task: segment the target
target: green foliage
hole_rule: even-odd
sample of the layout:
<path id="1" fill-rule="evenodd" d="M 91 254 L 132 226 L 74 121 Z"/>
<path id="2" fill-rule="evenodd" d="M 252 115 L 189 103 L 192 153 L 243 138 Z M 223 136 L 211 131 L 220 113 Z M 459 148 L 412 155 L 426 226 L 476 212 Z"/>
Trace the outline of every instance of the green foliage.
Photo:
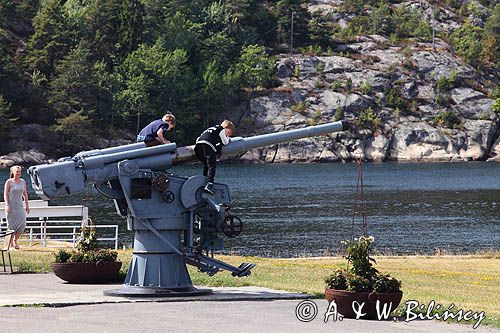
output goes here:
<path id="1" fill-rule="evenodd" d="M 384 35 L 389 35 L 393 30 L 393 25 L 391 16 L 392 12 L 391 8 L 385 2 L 381 1 L 378 6 L 373 9 L 371 15 L 371 31 L 374 33 Z"/>
<path id="2" fill-rule="evenodd" d="M 331 87 L 332 91 L 336 91 L 338 92 L 342 86 L 342 82 L 338 81 L 334 81 L 333 83 L 332 81 Z"/>
<path id="3" fill-rule="evenodd" d="M 66 19 L 61 0 L 48 0 L 41 7 L 38 13 L 33 20 L 33 27 L 35 31 L 28 43 L 28 55 L 26 59 L 30 72 L 37 69 L 48 78 L 52 77 L 55 71 L 56 63 L 64 57 L 73 45 L 74 41 L 73 37 L 75 34 L 74 27 Z"/>
<path id="4" fill-rule="evenodd" d="M 242 82 L 244 86 L 248 86 L 254 89 L 258 86 L 267 87 L 274 83 L 274 60 L 267 55 L 264 47 L 256 45 L 249 45 L 243 48 L 242 53 L 238 62 L 235 67 L 236 69 L 241 75 Z"/>
<path id="5" fill-rule="evenodd" d="M 379 116 L 375 114 L 374 110 L 371 108 L 369 108 L 361 112 L 358 122 L 358 125 L 363 128 L 366 128 L 374 130 L 382 125 L 381 124 L 381 120 Z"/>
<path id="6" fill-rule="evenodd" d="M 360 87 L 361 91 L 364 95 L 367 95 L 371 93 L 372 91 L 372 87 L 370 83 L 368 82 L 363 82 Z"/>
<path id="7" fill-rule="evenodd" d="M 97 238 L 95 230 L 93 227 L 82 227 L 81 232 L 81 234 L 76 247 L 79 251 L 83 253 L 96 250 L 97 248 Z"/>
<path id="8" fill-rule="evenodd" d="M 174 16 L 166 18 L 165 26 L 166 25 L 165 33 L 159 36 L 163 47 L 167 50 L 172 52 L 178 49 L 183 49 L 189 54 L 193 53 L 199 45 L 202 38 L 202 31 L 203 25 L 200 23 L 194 23 L 188 19 L 181 12 L 177 12 Z"/>
<path id="9" fill-rule="evenodd" d="M 496 98 L 496 99 L 492 107 L 493 112 L 495 112 L 500 119 L 500 98 Z"/>
<path id="10" fill-rule="evenodd" d="M 48 99 L 48 104 L 56 117 L 61 118 L 68 116 L 73 113 L 80 112 L 87 116 L 93 108 L 94 97 L 91 85 L 91 71 L 88 59 L 89 55 L 89 50 L 85 45 L 81 43 L 67 55 L 64 58 L 57 66 L 55 70 L 55 77 L 50 81 Z"/>
<path id="11" fill-rule="evenodd" d="M 398 280 L 394 278 L 389 275 L 384 275 L 380 274 L 374 279 L 373 286 L 373 290 L 378 293 L 391 293 L 399 291 L 401 287 L 401 281 Z"/>
<path id="12" fill-rule="evenodd" d="M 64 263 L 68 262 L 72 255 L 73 254 L 64 249 L 59 249 L 58 252 L 54 253 L 55 261 L 57 263 Z"/>
<path id="13" fill-rule="evenodd" d="M 92 263 L 101 261 L 106 262 L 115 262 L 117 258 L 118 253 L 109 249 L 98 249 L 98 244 L 96 234 L 94 228 L 90 226 L 91 227 L 82 227 L 81 235 L 77 243 L 77 251 L 68 251 L 64 249 L 60 249 L 57 253 L 54 254 L 55 258 L 55 262 L 59 263 L 74 262 L 81 262 Z"/>
<path id="14" fill-rule="evenodd" d="M 293 74 L 292 74 L 294 78 L 299 79 L 300 77 L 300 66 L 299 64 L 295 64 L 294 68 L 293 69 Z"/>
<path id="15" fill-rule="evenodd" d="M 405 100 L 401 97 L 401 92 L 398 84 L 396 82 L 391 88 L 391 90 L 387 93 L 386 100 L 386 105 L 389 107 L 393 108 L 397 108 L 401 110 L 406 108 L 407 104 Z"/>
<path id="16" fill-rule="evenodd" d="M 73 154 L 77 151 L 84 149 L 91 149 L 94 145 L 95 131 L 92 127 L 90 120 L 79 112 L 74 112 L 65 117 L 57 119 L 56 124 L 51 127 L 52 130 L 60 136 L 62 144 L 61 147 L 61 153 L 67 156 Z"/>
<path id="17" fill-rule="evenodd" d="M 446 110 L 448 111 L 442 111 L 437 114 L 434 118 L 434 120 L 438 125 L 450 128 L 452 128 L 460 123 L 460 121 L 457 115 L 451 110 Z"/>
<path id="18" fill-rule="evenodd" d="M 305 114 L 306 113 L 307 105 L 304 101 L 300 101 L 293 105 L 291 109 L 291 110 L 298 113 L 303 114 Z"/>
<path id="19" fill-rule="evenodd" d="M 347 291 L 360 292 L 368 292 L 372 291 L 372 284 L 370 280 L 370 279 L 357 275 L 347 275 Z"/>
<path id="20" fill-rule="evenodd" d="M 348 77 L 345 83 L 345 88 L 347 92 L 351 92 L 353 83 L 351 77 Z"/>
<path id="21" fill-rule="evenodd" d="M 328 21 L 326 17 L 322 13 L 318 11 L 313 13 L 311 19 L 308 24 L 309 36 L 312 43 L 321 47 L 326 48 L 331 45 L 332 40 L 331 37 L 331 29 L 328 25 Z"/>
<path id="22" fill-rule="evenodd" d="M 347 245 L 346 252 L 346 258 L 348 261 L 348 269 L 344 270 L 337 269 L 332 275 L 328 276 L 325 280 L 327 287 L 332 289 L 362 292 L 369 292 L 373 291 L 380 292 L 395 292 L 400 291 L 401 282 L 393 278 L 389 275 L 381 275 L 378 270 L 373 267 L 374 259 L 370 256 L 372 249 L 373 237 L 366 237 L 362 236 L 357 240 L 343 242 Z"/>
<path id="23" fill-rule="evenodd" d="M 459 55 L 468 63 L 476 67 L 480 66 L 480 53 L 481 55 L 482 47 L 483 29 L 477 26 L 472 25 L 470 22 L 466 22 L 464 25 L 454 31 L 451 36 L 451 40 L 454 47 Z"/>
<path id="24" fill-rule="evenodd" d="M 458 86 L 459 86 L 459 81 L 458 79 L 456 70 L 452 69 L 450 72 L 450 75 L 448 79 L 448 84 L 450 89 L 454 88 Z"/>
<path id="25" fill-rule="evenodd" d="M 334 273 L 326 278 L 325 277 L 325 282 L 327 286 L 327 288 L 341 290 L 346 290 L 347 288 L 347 280 L 342 270 L 338 269 L 334 272 Z"/>
<path id="26" fill-rule="evenodd" d="M 334 121 L 338 121 L 344 119 L 344 112 L 343 108 L 339 106 L 340 107 L 337 107 L 334 117 Z"/>
<path id="27" fill-rule="evenodd" d="M 310 19 L 310 15 L 307 9 L 305 0 L 279 0 L 276 4 L 274 10 L 274 14 L 276 18 L 277 26 L 277 37 L 278 43 L 286 44 L 288 46 L 290 45 L 292 12 L 294 20 L 293 39 L 294 47 L 299 47 L 305 45 L 308 41 L 308 23 Z"/>
<path id="28" fill-rule="evenodd" d="M 374 259 L 370 257 L 370 254 L 372 249 L 373 237 L 360 237 L 359 241 L 352 241 L 354 242 L 347 241 L 346 258 L 352 266 L 350 271 L 355 275 L 361 276 L 370 280 L 379 272 L 373 267 L 372 262 L 375 263 Z"/>
<path id="29" fill-rule="evenodd" d="M 436 91 L 441 94 L 447 93 L 448 92 L 450 88 L 449 85 L 449 80 L 444 77 L 440 77 L 436 82 Z"/>
<path id="30" fill-rule="evenodd" d="M 93 250 L 85 252 L 83 252 L 83 257 L 78 254 L 77 254 L 72 262 L 77 262 L 76 259 L 80 259 L 81 257 L 81 262 L 86 262 L 91 263 L 100 261 L 107 262 L 115 262 L 117 258 L 117 252 L 109 249 L 99 249 L 97 250 Z"/>
<path id="31" fill-rule="evenodd" d="M 432 34 L 432 29 L 430 25 L 427 21 L 423 19 L 422 15 L 419 11 L 403 6 L 401 6 L 394 10 L 392 17 L 392 21 L 394 26 L 394 31 L 399 38 L 418 37 L 422 38 L 427 39 L 431 38 Z"/>
<path id="32" fill-rule="evenodd" d="M 178 118 L 194 121 L 198 118 L 192 114 L 200 91 L 193 91 L 194 87 L 199 87 L 197 82 L 188 65 L 188 54 L 183 49 L 178 49 L 172 52 L 164 49 L 159 42 L 153 46 L 141 45 L 137 50 L 133 52 L 126 58 L 121 67 L 121 80 L 125 83 L 123 88 L 116 95 L 117 102 L 120 106 L 120 114 L 129 124 L 133 124 L 135 119 L 138 130 L 148 123 L 153 119 L 161 117 L 166 109 L 172 110 Z M 181 129 L 192 124 L 187 121 L 179 125 Z"/>

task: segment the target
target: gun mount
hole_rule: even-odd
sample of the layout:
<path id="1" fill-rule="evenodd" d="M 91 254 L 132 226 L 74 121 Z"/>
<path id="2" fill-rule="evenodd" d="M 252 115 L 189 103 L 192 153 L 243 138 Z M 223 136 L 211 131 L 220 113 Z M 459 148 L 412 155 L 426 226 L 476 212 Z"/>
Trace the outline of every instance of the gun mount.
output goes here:
<path id="1" fill-rule="evenodd" d="M 175 143 L 146 147 L 143 142 L 104 149 L 80 152 L 71 158 L 63 158 L 52 164 L 33 166 L 28 169 L 33 188 L 41 198 L 48 199 L 83 192 L 86 186 L 92 185 L 103 195 L 114 200 L 117 213 L 127 218 L 127 229 L 135 231 L 133 255 L 127 276 L 122 289 L 106 291 L 106 295 L 123 296 L 151 296 L 190 295 L 212 293 L 209 289 L 197 289 L 193 286 L 185 264 L 190 264 L 211 276 L 222 270 L 230 271 L 232 275 L 240 277 L 249 275 L 255 264 L 243 263 L 238 267 L 227 264 L 208 255 L 215 250 L 222 250 L 224 246 L 220 233 L 230 237 L 239 236 L 242 228 L 241 220 L 230 213 L 231 201 L 228 185 L 214 183 L 214 195 L 203 192 L 207 179 L 202 176 L 182 177 L 166 172 L 172 166 L 195 161 L 194 146 L 177 147 Z M 344 121 L 325 124 L 244 138 L 233 138 L 230 143 L 222 148 L 221 156 L 226 157 L 241 154 L 250 149 L 346 130 L 349 125 Z"/>

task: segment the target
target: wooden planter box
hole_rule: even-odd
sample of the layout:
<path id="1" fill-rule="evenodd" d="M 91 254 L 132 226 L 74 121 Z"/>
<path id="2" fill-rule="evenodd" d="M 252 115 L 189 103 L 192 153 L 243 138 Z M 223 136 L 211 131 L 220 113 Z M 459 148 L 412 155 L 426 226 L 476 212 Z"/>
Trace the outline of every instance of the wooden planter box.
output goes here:
<path id="1" fill-rule="evenodd" d="M 384 310 L 384 304 L 386 304 L 387 309 L 392 301 L 391 312 L 397 308 L 401 301 L 403 293 L 402 292 L 388 293 L 378 293 L 374 292 L 370 293 L 366 292 L 353 292 L 344 290 L 326 289 L 325 292 L 325 298 L 330 302 L 335 301 L 337 305 L 337 311 L 347 318 L 356 318 L 356 315 L 352 307 L 352 304 L 355 300 L 359 304 L 365 303 L 362 309 L 362 312 L 367 314 L 359 319 L 378 319 L 376 305 L 378 299 L 380 302 L 380 311 Z"/>
<path id="2" fill-rule="evenodd" d="M 84 263 L 80 262 L 72 263 L 52 263 L 51 266 L 53 271 L 56 276 L 69 283 L 97 283 L 116 282 L 119 278 L 119 273 L 122 263 L 120 262 L 106 262 L 101 261 L 94 263 Z"/>

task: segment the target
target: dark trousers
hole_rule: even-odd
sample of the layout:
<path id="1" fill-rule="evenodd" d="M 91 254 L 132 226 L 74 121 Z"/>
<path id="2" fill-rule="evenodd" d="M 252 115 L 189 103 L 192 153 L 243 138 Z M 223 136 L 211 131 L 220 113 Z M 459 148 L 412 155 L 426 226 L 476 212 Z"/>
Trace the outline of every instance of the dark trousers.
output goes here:
<path id="1" fill-rule="evenodd" d="M 209 146 L 205 144 L 201 143 L 202 144 L 196 144 L 194 151 L 196 156 L 204 165 L 203 175 L 207 177 L 209 182 L 214 182 L 214 180 L 216 169 L 216 152 Z"/>

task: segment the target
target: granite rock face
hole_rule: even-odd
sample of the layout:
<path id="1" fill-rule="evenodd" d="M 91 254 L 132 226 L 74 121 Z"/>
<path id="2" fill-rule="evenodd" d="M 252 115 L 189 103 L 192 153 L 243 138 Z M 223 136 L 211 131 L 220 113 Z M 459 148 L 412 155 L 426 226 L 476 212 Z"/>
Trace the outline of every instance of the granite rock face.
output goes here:
<path id="1" fill-rule="evenodd" d="M 275 89 L 266 96 L 260 96 L 251 100 L 249 109 L 237 116 L 242 121 L 238 125 L 240 135 L 261 134 L 333 121 L 342 116 L 354 126 L 351 130 L 322 137 L 310 138 L 255 150 L 244 155 L 243 160 L 257 162 L 345 162 L 361 159 L 367 161 L 412 161 L 417 162 L 485 160 L 500 161 L 499 122 L 498 115 L 493 112 L 493 99 L 487 97 L 484 79 L 477 71 L 452 54 L 449 46 L 438 39 L 438 49 L 434 50 L 430 44 L 421 43 L 403 51 L 403 47 L 388 47 L 384 37 L 374 35 L 360 38 L 344 47 L 355 52 L 349 56 L 284 56 L 278 60 L 277 69 L 282 86 Z M 452 82 L 444 88 L 438 88 L 438 80 Z M 299 73 L 297 78 L 292 73 Z"/>

